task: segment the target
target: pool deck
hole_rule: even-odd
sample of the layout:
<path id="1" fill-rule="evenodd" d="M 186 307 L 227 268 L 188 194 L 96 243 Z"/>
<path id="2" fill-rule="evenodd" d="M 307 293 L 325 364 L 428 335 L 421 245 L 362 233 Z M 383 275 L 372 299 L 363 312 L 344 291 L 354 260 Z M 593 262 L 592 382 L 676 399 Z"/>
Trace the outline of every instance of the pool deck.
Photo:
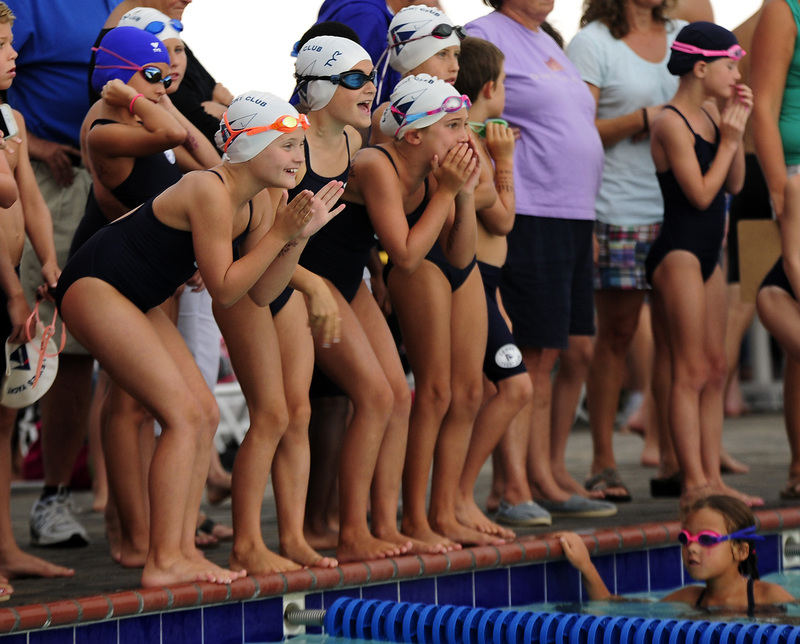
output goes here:
<path id="1" fill-rule="evenodd" d="M 185 606 L 228 599 L 243 599 L 290 590 L 300 590 L 308 583 L 321 588 L 329 574 L 324 572 L 265 576 L 213 592 L 196 587 L 134 592 L 138 587 L 140 571 L 123 569 L 110 561 L 101 516 L 82 510 L 78 515 L 90 533 L 91 545 L 78 549 L 32 549 L 28 544 L 28 515 L 33 501 L 40 492 L 38 484 L 15 484 L 12 490 L 12 518 L 15 536 L 24 549 L 76 570 L 73 579 L 14 579 L 15 593 L 9 601 L 0 605 L 0 633 L 26 628 L 17 618 L 29 619 L 31 629 L 44 613 L 53 624 L 103 618 L 112 603 L 117 614 L 124 613 L 125 604 L 134 604 L 128 614 L 161 608 Z M 547 534 L 559 530 L 594 531 L 631 534 L 630 526 L 646 526 L 632 530 L 649 543 L 674 539 L 673 529 L 664 530 L 663 525 L 677 520 L 677 499 L 651 498 L 648 483 L 656 471 L 639 464 L 642 441 L 637 435 L 619 433 L 615 433 L 615 447 L 621 476 L 630 486 L 633 502 L 620 504 L 617 516 L 598 519 L 555 519 L 551 528 L 518 529 L 518 542 L 511 548 L 492 549 L 478 548 L 464 553 L 474 567 L 488 556 L 506 565 L 513 562 L 517 552 L 524 561 L 544 546 L 549 554 Z M 724 442 L 730 452 L 751 467 L 750 474 L 725 476 L 726 481 L 741 490 L 764 498 L 766 513 L 760 513 L 772 529 L 781 527 L 781 514 L 792 518 L 790 525 L 800 525 L 800 502 L 781 501 L 778 495 L 786 480 L 789 457 L 782 415 L 775 413 L 761 413 L 726 419 Z M 436 557 L 405 557 L 393 561 L 390 566 L 350 564 L 331 574 L 346 584 L 359 583 L 360 576 L 375 582 L 381 575 L 398 576 L 398 569 L 422 566 L 429 573 L 465 569 L 452 558 Z M 587 426 L 578 423 L 571 437 L 568 452 L 568 467 L 576 478 L 583 480 L 587 473 L 591 451 L 591 442 Z M 262 525 L 266 543 L 277 548 L 277 532 L 273 497 L 269 488 L 265 497 Z M 217 521 L 230 522 L 230 508 L 229 503 L 204 509 Z M 229 543 L 206 551 L 209 559 L 224 565 L 229 553 Z M 490 470 L 485 468 L 478 483 L 476 498 L 483 504 L 489 488 Z M 90 507 L 91 499 L 88 493 L 77 493 L 75 501 L 79 509 Z M 54 614 L 54 606 L 75 616 Z M 183 592 L 189 592 L 191 597 L 180 599 Z M 6 623 L 12 616 L 16 624 Z"/>

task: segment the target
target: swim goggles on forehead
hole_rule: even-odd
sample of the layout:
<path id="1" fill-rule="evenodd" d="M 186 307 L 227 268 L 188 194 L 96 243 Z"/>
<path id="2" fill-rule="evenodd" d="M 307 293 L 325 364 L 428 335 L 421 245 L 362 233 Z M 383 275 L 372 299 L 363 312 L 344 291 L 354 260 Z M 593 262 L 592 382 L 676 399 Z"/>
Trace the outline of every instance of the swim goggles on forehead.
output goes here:
<path id="1" fill-rule="evenodd" d="M 323 80 L 329 81 L 333 84 L 342 86 L 348 89 L 355 90 L 359 89 L 369 82 L 375 83 L 376 71 L 374 68 L 369 74 L 359 70 L 352 70 L 329 76 L 303 76 L 295 75 L 297 82 L 307 82 Z"/>
<path id="2" fill-rule="evenodd" d="M 156 35 L 164 31 L 167 25 L 171 26 L 176 32 L 182 32 L 184 28 L 182 22 L 177 19 L 171 19 L 166 23 L 163 21 L 152 21 L 144 27 L 144 31 Z"/>
<path id="3" fill-rule="evenodd" d="M 684 53 L 701 55 L 707 57 L 726 57 L 737 61 L 742 59 L 746 55 L 746 51 L 738 44 L 733 45 L 725 50 L 707 50 L 699 48 L 695 46 L 677 41 L 674 41 L 670 49 Z"/>
<path id="4" fill-rule="evenodd" d="M 442 112 L 451 113 L 457 112 L 465 106 L 467 109 L 471 108 L 471 100 L 465 95 L 459 96 L 451 96 L 445 99 L 441 107 L 429 111 L 412 114 L 404 113 L 393 105 L 390 108 L 392 113 L 403 118 L 403 122 L 395 134 L 395 137 L 402 127 L 422 118 Z"/>
<path id="5" fill-rule="evenodd" d="M 720 535 L 713 531 L 709 531 L 705 530 L 693 535 L 685 529 L 680 532 L 678 536 L 678 541 L 681 545 L 686 546 L 696 541 L 700 546 L 706 547 L 710 547 L 722 542 L 730 540 L 764 540 L 762 536 L 755 534 L 756 526 L 751 526 L 727 535 Z"/>
<path id="6" fill-rule="evenodd" d="M 153 84 L 162 83 L 166 90 L 170 87 L 172 80 L 170 75 L 163 76 L 161 70 L 154 66 L 139 66 L 118 54 L 101 46 L 93 48 L 93 52 L 102 51 L 116 57 L 129 65 L 95 65 L 96 69 L 126 69 L 140 72 L 147 82 Z"/>
<path id="7" fill-rule="evenodd" d="M 394 43 L 390 46 L 395 47 L 414 41 L 431 36 L 438 39 L 447 39 L 451 34 L 455 33 L 459 40 L 462 41 L 467 37 L 467 33 L 464 27 L 459 25 L 452 25 L 445 23 L 443 23 L 436 26 L 430 33 Z"/>
<path id="8" fill-rule="evenodd" d="M 273 123 L 269 125 L 263 126 L 248 127 L 240 129 L 233 128 L 228 120 L 227 111 L 223 116 L 224 125 L 229 135 L 224 143 L 223 152 L 226 152 L 228 147 L 235 138 L 241 134 L 245 134 L 251 136 L 269 131 L 274 130 L 284 133 L 294 132 L 299 127 L 306 131 L 310 126 L 309 122 L 305 114 L 301 114 L 296 117 L 291 115 L 285 115 L 280 117 Z"/>
<path id="9" fill-rule="evenodd" d="M 483 138 L 485 138 L 487 125 L 490 123 L 495 123 L 503 126 L 508 128 L 509 125 L 507 121 L 501 118 L 491 118 L 483 122 L 468 122 L 468 126 L 471 128 L 474 133 Z"/>

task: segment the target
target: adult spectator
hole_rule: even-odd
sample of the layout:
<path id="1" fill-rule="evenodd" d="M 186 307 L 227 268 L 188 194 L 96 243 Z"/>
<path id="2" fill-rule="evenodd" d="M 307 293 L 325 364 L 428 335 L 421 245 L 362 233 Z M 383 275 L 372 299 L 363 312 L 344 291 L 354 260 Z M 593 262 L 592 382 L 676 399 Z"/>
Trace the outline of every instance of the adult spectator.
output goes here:
<path id="1" fill-rule="evenodd" d="M 82 217 L 91 182 L 90 173 L 82 165 L 79 149 L 80 126 L 89 107 L 85 89 L 92 45 L 106 15 L 118 4 L 118 0 L 86 0 L 79 3 L 65 3 L 59 0 L 9 0 L 8 5 L 17 17 L 14 32 L 18 55 L 16 83 L 8 90 L 8 101 L 23 114 L 27 124 L 29 152 L 37 182 L 52 215 L 58 264 L 64 266 L 75 227 Z M 35 503 L 31 516 L 31 538 L 34 545 L 87 545 L 88 538 L 85 530 L 73 516 L 68 486 L 75 461 L 86 437 L 91 391 L 92 357 L 70 336 L 60 357 L 58 375 L 50 390 L 40 401 L 44 488 L 41 499 Z M 33 301 L 35 291 L 41 282 L 41 265 L 28 242 L 22 257 L 21 278 L 29 301 Z M 41 314 L 43 319 L 52 314 L 52 303 L 42 302 Z"/>

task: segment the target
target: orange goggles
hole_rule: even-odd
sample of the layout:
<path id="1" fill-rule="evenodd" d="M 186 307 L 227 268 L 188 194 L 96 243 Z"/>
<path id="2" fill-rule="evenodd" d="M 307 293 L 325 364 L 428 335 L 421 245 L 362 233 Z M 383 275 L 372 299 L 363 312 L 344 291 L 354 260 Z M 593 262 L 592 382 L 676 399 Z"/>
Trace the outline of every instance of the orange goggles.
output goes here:
<path id="1" fill-rule="evenodd" d="M 229 122 L 226 112 L 223 116 L 225 127 L 229 135 L 224 143 L 223 152 L 227 152 L 227 148 L 236 137 L 243 133 L 250 136 L 274 130 L 284 133 L 294 132 L 299 127 L 305 130 L 309 128 L 310 124 L 306 115 L 302 113 L 296 117 L 291 115 L 285 115 L 280 117 L 273 123 L 269 125 L 263 126 L 248 127 L 240 129 L 234 129 Z"/>

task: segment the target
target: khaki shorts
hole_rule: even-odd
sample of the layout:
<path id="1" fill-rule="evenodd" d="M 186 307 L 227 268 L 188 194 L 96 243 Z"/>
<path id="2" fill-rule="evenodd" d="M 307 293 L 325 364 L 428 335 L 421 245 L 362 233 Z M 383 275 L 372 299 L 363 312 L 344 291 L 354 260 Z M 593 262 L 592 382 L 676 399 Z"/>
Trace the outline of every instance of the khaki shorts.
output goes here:
<path id="1" fill-rule="evenodd" d="M 31 161 L 39 188 L 52 216 L 55 248 L 59 267 L 63 269 L 66 262 L 73 235 L 83 215 L 91 184 L 91 176 L 88 170 L 82 167 L 73 168 L 74 181 L 72 185 L 65 188 L 58 185 L 45 162 Z M 29 304 L 34 302 L 37 288 L 42 284 L 41 265 L 28 239 L 26 239 L 20 266 L 20 278 Z M 69 354 L 88 355 L 88 351 L 68 334 L 63 353 Z M 40 305 L 40 318 L 48 323 L 52 318 L 54 306 L 53 302 L 43 301 Z"/>

